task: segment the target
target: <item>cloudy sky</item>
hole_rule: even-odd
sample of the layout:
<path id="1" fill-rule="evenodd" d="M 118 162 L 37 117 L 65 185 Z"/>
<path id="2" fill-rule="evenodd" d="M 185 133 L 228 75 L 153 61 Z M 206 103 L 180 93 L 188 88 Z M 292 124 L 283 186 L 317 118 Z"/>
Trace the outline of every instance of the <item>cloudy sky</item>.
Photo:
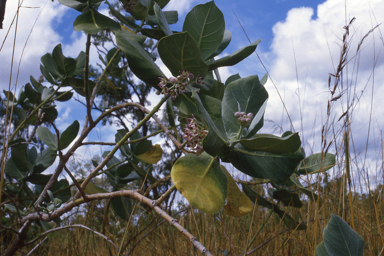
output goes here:
<path id="1" fill-rule="evenodd" d="M 352 114 L 349 119 L 353 141 L 353 160 L 357 163 L 354 167 L 357 172 L 369 169 L 372 175 L 379 175 L 382 171 L 381 151 L 384 110 L 381 98 L 384 94 L 383 37 L 384 28 L 380 26 L 370 31 L 384 20 L 384 2 L 380 0 L 329 0 L 325 1 L 283 0 L 262 1 L 246 0 L 234 1 L 226 0 L 214 1 L 224 14 L 226 22 L 226 28 L 232 32 L 233 39 L 225 54 L 230 53 L 249 44 L 247 35 L 252 42 L 261 39 L 257 52 L 262 62 L 254 54 L 239 65 L 219 70 L 224 78 L 237 73 L 244 77 L 256 74 L 262 77 L 268 70 L 270 78 L 266 85 L 270 97 L 265 117 L 268 120 L 263 131 L 279 134 L 286 130 L 299 131 L 307 152 L 320 151 L 321 139 L 321 131 L 328 118 L 331 128 L 328 134 L 328 143 L 334 136 L 338 136 L 346 118 L 338 120 L 348 107 Z M 85 35 L 74 31 L 71 25 L 78 13 L 62 5 L 56 0 L 24 0 L 18 16 L 18 22 L 14 21 L 17 8 L 17 1 L 7 1 L 4 29 L 0 31 L 1 46 L 0 57 L 0 88 L 7 90 L 9 86 L 19 88 L 29 81 L 29 76 L 39 77 L 40 57 L 54 48 L 58 43 L 62 43 L 65 55 L 75 57 L 85 46 Z M 331 116 L 327 117 L 327 104 L 332 98 L 328 85 L 329 74 L 335 74 L 340 58 L 343 41 L 344 27 L 354 18 L 356 19 L 349 28 L 349 34 L 346 38 L 348 52 L 342 79 L 334 96 L 344 95 L 338 100 L 332 101 Z M 208 2 L 205 0 L 171 0 L 165 10 L 179 10 L 179 24 L 170 27 L 174 30 L 180 30 L 185 16 L 194 5 Z M 75 108 L 81 107 L 74 104 L 59 105 L 60 114 L 64 116 L 58 120 L 58 125 L 63 129 L 70 124 L 75 116 L 81 121 L 85 117 L 77 117 Z M 95 135 L 100 139 L 113 141 L 115 127 L 104 127 L 102 133 L 100 128 Z M 95 63 L 99 60 L 96 51 L 92 49 L 91 62 Z M 330 148 L 333 152 L 340 147 L 340 139 Z M 13 59 L 12 80 L 10 80 L 12 55 Z M 89 152 L 99 150 L 88 148 Z M 335 80 L 331 80 L 332 87 Z"/>

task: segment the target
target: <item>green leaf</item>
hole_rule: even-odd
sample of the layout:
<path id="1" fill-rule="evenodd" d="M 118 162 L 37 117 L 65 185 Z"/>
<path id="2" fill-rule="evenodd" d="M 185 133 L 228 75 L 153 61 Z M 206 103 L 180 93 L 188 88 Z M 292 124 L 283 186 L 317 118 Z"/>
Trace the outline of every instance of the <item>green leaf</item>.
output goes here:
<path id="1" fill-rule="evenodd" d="M 153 9 L 160 27 L 161 27 L 164 32 L 167 36 L 170 35 L 174 34 L 173 33 L 169 26 L 165 16 L 161 9 L 161 7 L 156 3 L 155 2 Z M 177 12 L 176 13 L 177 15 Z"/>
<path id="2" fill-rule="evenodd" d="M 12 212 L 17 213 L 18 213 L 18 212 L 15 206 L 10 204 L 4 204 L 4 207 Z M 27 214 L 19 209 L 19 211 L 22 216 L 27 216 L 25 215 Z"/>
<path id="3" fill-rule="evenodd" d="M 33 184 L 45 186 L 51 178 L 52 174 L 48 175 L 38 174 L 39 173 L 35 173 L 23 179 L 25 181 L 31 182 Z"/>
<path id="4" fill-rule="evenodd" d="M 149 0 L 149 2 L 147 6 L 149 7 L 148 13 L 152 15 L 154 14 L 154 7 L 153 9 L 154 3 L 157 3 L 160 7 L 162 9 L 168 4 L 170 0 Z"/>
<path id="5" fill-rule="evenodd" d="M 36 90 L 37 91 L 39 91 L 39 87 L 40 88 L 44 86 L 36 80 L 33 76 L 30 76 L 30 80 L 33 86 Z"/>
<path id="6" fill-rule="evenodd" d="M 56 119 L 58 115 L 58 111 L 56 109 L 54 105 L 50 105 L 50 106 L 43 108 L 43 111 L 45 115 L 43 118 L 43 122 L 48 122 L 52 121 L 52 122 Z M 49 118 L 50 120 L 47 119 Z"/>
<path id="7" fill-rule="evenodd" d="M 84 51 L 81 51 L 76 59 L 76 67 L 73 75 L 80 75 L 84 73 L 85 63 L 85 56 L 86 56 Z"/>
<path id="8" fill-rule="evenodd" d="M 186 16 L 183 26 L 183 31 L 188 31 L 189 33 L 196 41 L 201 53 L 202 59 L 205 60 L 214 53 L 221 43 L 223 39 L 225 28 L 225 22 L 224 17 L 222 13 L 212 0 L 208 3 L 195 6 Z"/>
<path id="9" fill-rule="evenodd" d="M 11 149 L 11 155 L 13 162 L 17 168 L 22 173 L 31 173 L 33 169 L 32 162 L 31 164 L 28 160 L 27 154 L 28 146 L 27 144 L 18 144 L 20 145 L 13 146 Z M 17 141 L 21 143 L 25 143 L 25 139 L 18 139 Z"/>
<path id="10" fill-rule="evenodd" d="M 252 137 L 247 139 L 243 139 L 239 140 L 242 146 L 248 150 L 253 151 L 261 151 L 276 154 L 291 153 L 296 151 L 300 148 L 301 142 L 300 138 L 297 132 L 291 135 L 286 137 L 280 137 L 268 134 L 256 134 Z"/>
<path id="11" fill-rule="evenodd" d="M 228 172 L 225 167 L 221 165 L 220 168 L 221 166 L 222 171 L 226 174 L 227 180 L 227 193 L 226 204 L 224 208 L 225 209 L 225 213 L 231 216 L 235 217 L 239 217 L 244 215 L 252 211 L 253 208 L 252 203 L 248 197 L 242 192 L 241 192 L 236 183 L 232 177 Z"/>
<path id="12" fill-rule="evenodd" d="M 12 158 L 9 158 L 7 162 L 6 161 L 5 169 L 5 173 L 14 178 L 18 180 L 27 177 L 28 173 L 29 172 L 23 172 L 18 169 L 14 162 Z"/>
<path id="13" fill-rule="evenodd" d="M 64 5 L 74 9 L 80 12 L 86 7 L 87 7 L 87 2 L 82 1 L 70 0 L 59 0 L 60 3 Z"/>
<path id="14" fill-rule="evenodd" d="M 306 229 L 306 225 L 304 223 L 300 223 L 300 224 L 296 221 L 284 211 L 282 210 L 276 205 L 270 202 L 264 198 L 256 192 L 249 186 L 242 183 L 242 187 L 245 194 L 249 197 L 251 201 L 259 205 L 273 210 L 283 221 L 287 227 L 292 228 L 296 228 L 297 226 L 297 230 L 304 230 Z"/>
<path id="15" fill-rule="evenodd" d="M 37 136 L 38 134 L 39 139 L 43 141 L 49 148 L 55 151 L 58 149 L 57 136 L 53 134 L 52 133 L 47 127 L 38 127 L 36 131 Z"/>
<path id="16" fill-rule="evenodd" d="M 26 96 L 32 104 L 39 104 L 41 101 L 41 94 L 34 90 L 30 84 L 28 82 L 25 86 L 25 94 Z"/>
<path id="17" fill-rule="evenodd" d="M 129 146 L 130 145 L 124 144 L 119 148 L 122 155 L 126 157 L 131 157 L 132 153 Z M 127 131 L 123 129 L 119 129 L 115 135 L 115 142 L 117 143 L 125 136 L 126 132 Z"/>
<path id="18" fill-rule="evenodd" d="M 178 12 L 176 11 L 162 11 L 163 15 L 164 15 L 164 19 L 169 25 L 172 24 L 176 24 L 178 21 Z M 159 26 L 160 24 L 159 20 L 157 19 L 156 15 L 149 15 L 147 22 L 147 24 L 153 26 L 151 27 Z"/>
<path id="19" fill-rule="evenodd" d="M 89 9 L 84 12 L 76 18 L 73 24 L 74 29 L 77 31 L 83 31 L 86 33 L 90 34 L 94 34 L 100 31 L 105 29 L 114 30 L 120 30 L 120 24 L 116 22 L 110 18 L 106 16 L 101 14 L 97 11 L 93 9 Z"/>
<path id="20" fill-rule="evenodd" d="M 329 256 L 329 255 L 326 249 L 324 241 L 322 242 L 321 243 L 317 245 L 316 250 L 316 256 Z"/>
<path id="21" fill-rule="evenodd" d="M 211 59 L 220 54 L 224 51 L 231 41 L 232 37 L 232 33 L 229 30 L 225 30 L 224 33 L 222 41 L 219 46 L 216 50 L 212 55 L 207 58 L 210 59 Z"/>
<path id="22" fill-rule="evenodd" d="M 42 74 L 49 83 L 54 84 L 58 84 L 55 81 L 55 80 L 51 75 L 47 69 L 42 65 L 40 65 L 40 69 Z"/>
<path id="23" fill-rule="evenodd" d="M 227 155 L 229 151 L 228 143 L 227 142 L 228 140 L 225 133 L 224 128 L 220 119 L 214 120 L 217 122 L 214 122 L 209 114 L 205 108 L 197 93 L 192 89 L 192 97 L 195 101 L 195 103 L 198 109 L 199 113 L 205 124 L 209 129 L 208 135 L 204 138 L 203 144 L 204 150 L 211 155 L 214 156 L 218 155 L 220 157 Z"/>
<path id="24" fill-rule="evenodd" d="M 133 150 L 133 154 L 135 155 L 139 155 L 143 154 L 149 150 L 150 150 L 152 146 L 152 142 L 148 140 L 142 140 L 144 141 L 140 141 L 136 143 L 135 142 L 135 146 Z"/>
<path id="25" fill-rule="evenodd" d="M 222 110 L 224 127 L 227 135 L 230 138 L 237 138 L 241 128 L 240 124 L 237 122 L 237 118 L 234 114 L 239 111 L 239 105 L 242 112 L 251 113 L 255 116 L 259 111 L 268 97 L 268 93 L 259 81 L 258 76 L 254 75 L 246 78 L 241 78 L 231 82 L 226 86 L 222 103 Z M 258 123 L 255 128 L 250 131 L 247 135 L 247 137 L 251 137 L 262 127 L 263 123 L 263 118 Z"/>
<path id="26" fill-rule="evenodd" d="M 37 158 L 37 151 L 35 147 L 33 147 L 27 151 L 27 156 L 28 162 L 33 163 L 35 163 Z"/>
<path id="27" fill-rule="evenodd" d="M 84 79 L 77 78 L 71 77 L 67 77 L 69 78 L 64 79 L 62 83 L 62 87 L 69 86 L 70 86 L 80 95 L 84 97 L 85 97 L 84 80 Z M 88 85 L 89 89 L 89 93 L 91 96 L 95 84 L 94 82 L 89 80 Z"/>
<path id="28" fill-rule="evenodd" d="M 136 76 L 144 82 L 152 86 L 159 91 L 158 82 L 159 84 L 159 77 L 166 77 L 163 73 L 159 68 L 154 62 L 154 61 L 142 47 L 138 42 L 132 39 L 131 33 L 125 30 L 115 31 L 116 41 L 117 45 L 121 48 L 126 55 L 130 69 Z"/>
<path id="29" fill-rule="evenodd" d="M 278 189 L 280 190 L 275 190 L 272 192 L 273 196 L 273 198 L 277 200 L 282 202 L 284 205 L 285 206 L 292 206 L 296 208 L 300 208 L 303 206 L 302 202 L 301 202 L 298 194 L 285 189 Z"/>
<path id="30" fill-rule="evenodd" d="M 47 148 L 38 154 L 36 161 L 34 164 L 33 174 L 34 173 L 40 173 L 47 169 L 47 168 L 53 164 L 56 158 L 56 150 L 53 150 L 48 147 L 49 148 Z"/>
<path id="31" fill-rule="evenodd" d="M 175 127 L 176 126 L 175 123 L 175 115 L 174 113 L 172 100 L 173 99 L 169 98 L 166 103 L 166 110 L 169 124 L 171 127 Z"/>
<path id="32" fill-rule="evenodd" d="M 239 74 L 234 74 L 236 75 L 230 75 L 232 76 L 228 77 L 225 83 L 225 87 L 230 83 L 237 80 L 241 78 Z"/>
<path id="33" fill-rule="evenodd" d="M 79 131 L 80 125 L 78 121 L 76 120 L 61 134 L 60 139 L 60 148 L 61 150 L 67 148 L 76 137 Z"/>
<path id="34" fill-rule="evenodd" d="M 41 95 L 41 101 L 45 101 L 46 100 L 54 93 L 54 89 L 52 88 L 44 88 Z"/>
<path id="35" fill-rule="evenodd" d="M 329 255 L 342 256 L 362 256 L 364 248 L 364 241 L 362 237 L 356 232 L 340 217 L 336 215 L 332 214 L 331 218 L 327 225 L 323 231 L 324 244 Z"/>
<path id="36" fill-rule="evenodd" d="M 280 183 L 290 178 L 297 166 L 303 158 L 301 152 L 297 151 L 294 153 L 289 153 L 278 155 L 267 153 L 266 152 L 250 151 L 247 150 L 242 146 L 238 144 L 231 153 L 229 157 L 229 161 L 239 170 L 244 173 L 253 177 L 258 178 L 270 179 L 272 181 L 276 183 Z"/>
<path id="37" fill-rule="evenodd" d="M 166 35 L 162 29 L 143 29 L 142 28 L 141 33 L 146 36 L 154 39 L 159 40 L 164 37 L 166 36 Z M 173 33 L 175 33 L 174 31 Z"/>
<path id="38" fill-rule="evenodd" d="M 235 65 L 243 60 L 253 53 L 260 42 L 260 40 L 258 40 L 250 45 L 238 50 L 231 54 L 219 59 L 215 60 L 210 60 L 205 63 L 209 66 L 209 70 L 213 70 L 224 66 L 231 66 Z"/>
<path id="39" fill-rule="evenodd" d="M 196 156 L 195 154 L 189 154 L 178 159 L 173 166 L 171 172 L 171 176 L 174 183 L 179 192 L 189 201 L 189 203 L 205 213 L 213 213 L 218 211 L 224 206 L 227 193 L 227 180 L 226 176 L 221 169 L 219 162 L 207 154 L 205 153 L 200 156 Z"/>
<path id="40" fill-rule="evenodd" d="M 113 47 L 115 48 L 110 49 L 107 54 L 106 56 L 106 60 L 108 64 L 112 58 L 116 53 L 117 52 L 117 48 Z M 118 66 L 119 63 L 121 59 L 121 54 L 119 53 L 116 57 L 112 63 L 113 66 Z"/>
<path id="41" fill-rule="evenodd" d="M 174 34 L 163 38 L 159 41 L 158 46 L 158 51 L 161 58 L 163 62 L 168 68 L 171 72 L 173 76 L 178 76 L 180 71 L 185 69 L 192 73 L 196 77 L 199 75 L 204 77 L 208 70 L 208 66 L 204 62 L 201 56 L 200 51 L 196 42 L 187 31 L 182 33 Z"/>
<path id="42" fill-rule="evenodd" d="M 132 17 L 127 17 L 123 15 L 119 12 L 114 9 L 107 0 L 106 3 L 108 4 L 111 14 L 115 17 L 122 23 L 134 29 L 138 29 L 139 31 L 140 27 L 139 26 L 135 24 L 134 19 L 133 21 Z"/>
<path id="43" fill-rule="evenodd" d="M 73 75 L 76 69 L 76 60 L 72 58 L 66 58 L 63 54 L 62 52 L 62 48 L 61 44 L 58 44 L 54 49 L 52 53 L 52 56 L 55 62 L 58 69 L 58 70 L 62 76 L 69 76 Z"/>
<path id="44" fill-rule="evenodd" d="M 116 174 L 118 177 L 123 178 L 131 174 L 134 170 L 133 166 L 129 163 L 124 164 L 120 165 L 117 169 Z"/>
<path id="45" fill-rule="evenodd" d="M 298 171 L 301 174 L 307 174 L 315 172 L 324 172 L 328 170 L 334 166 L 335 164 L 335 155 L 328 153 L 325 155 L 323 159 L 322 158 L 322 153 L 317 153 L 305 158 L 301 166 Z"/>
<path id="46" fill-rule="evenodd" d="M 147 20 L 148 16 L 148 8 L 147 4 L 149 4 L 144 0 L 145 1 L 141 1 L 139 0 L 134 7 L 130 12 L 131 15 L 137 20 Z"/>
<path id="47" fill-rule="evenodd" d="M 114 213 L 121 218 L 126 221 L 128 221 L 131 215 L 132 211 L 132 204 L 130 200 L 129 200 L 125 197 L 119 197 L 111 199 L 111 203 L 112 207 Z"/>
<path id="48" fill-rule="evenodd" d="M 71 99 L 73 95 L 73 93 L 69 91 L 64 91 L 62 92 L 56 92 L 56 95 L 55 100 L 62 102 L 63 102 L 67 101 Z"/>
<path id="49" fill-rule="evenodd" d="M 308 196 L 311 201 L 316 202 L 318 199 L 318 195 L 312 192 L 312 191 L 305 188 L 302 185 L 297 178 L 298 176 L 294 173 L 290 176 L 290 180 L 297 186 L 298 186 L 299 190 L 303 193 Z"/>
<path id="50" fill-rule="evenodd" d="M 55 196 L 54 197 L 61 200 L 62 203 L 67 202 L 71 197 L 71 193 L 69 184 L 67 180 L 65 179 L 61 179 L 63 180 L 56 181 L 53 187 L 52 192 L 53 192 Z"/>
<path id="51" fill-rule="evenodd" d="M 41 57 L 41 62 L 43 63 L 44 67 L 50 74 L 55 79 L 61 79 L 63 78 L 60 72 L 54 59 L 50 53 L 47 53 Z M 49 78 L 43 73 L 43 74 L 47 79 L 50 83 L 51 82 Z"/>
<path id="52" fill-rule="evenodd" d="M 148 150 L 144 153 L 139 155 L 135 155 L 136 158 L 145 163 L 150 164 L 154 164 L 158 163 L 161 159 L 163 154 L 163 151 L 159 144 L 158 144 L 151 146 L 149 150 Z"/>
<path id="53" fill-rule="evenodd" d="M 109 192 L 104 189 L 92 183 L 88 183 L 85 189 L 84 188 L 84 192 L 85 192 L 90 195 L 93 194 L 101 193 L 105 193 Z"/>

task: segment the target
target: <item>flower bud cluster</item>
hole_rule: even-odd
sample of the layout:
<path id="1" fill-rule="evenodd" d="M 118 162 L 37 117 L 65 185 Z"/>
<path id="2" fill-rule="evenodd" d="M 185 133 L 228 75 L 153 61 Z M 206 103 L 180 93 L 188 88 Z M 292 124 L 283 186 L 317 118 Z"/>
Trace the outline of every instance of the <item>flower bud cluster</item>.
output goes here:
<path id="1" fill-rule="evenodd" d="M 179 94 L 187 91 L 187 86 L 192 83 L 201 84 L 199 85 L 203 84 L 203 80 L 204 78 L 198 75 L 194 81 L 194 75 L 185 69 L 182 71 L 180 71 L 180 75 L 176 77 L 172 77 L 167 80 L 167 79 L 163 77 L 159 77 L 160 83 L 157 85 L 162 89 L 162 93 L 163 95 L 172 97 L 173 100 L 175 100 Z M 167 84 L 171 84 L 171 86 L 167 88 Z"/>
<path id="2" fill-rule="evenodd" d="M 246 114 L 245 112 L 236 112 L 234 113 L 235 117 L 238 117 L 237 122 L 242 126 L 249 126 L 251 123 L 253 116 L 253 114 L 251 113 Z"/>
<path id="3" fill-rule="evenodd" d="M 202 143 L 208 132 L 207 130 L 200 130 L 197 123 L 197 121 L 194 116 L 193 118 L 188 118 L 188 120 L 189 124 L 186 125 L 184 129 L 184 133 L 183 137 L 186 141 L 186 146 L 192 149 L 196 152 L 196 155 L 199 155 L 204 152 L 203 148 Z"/>

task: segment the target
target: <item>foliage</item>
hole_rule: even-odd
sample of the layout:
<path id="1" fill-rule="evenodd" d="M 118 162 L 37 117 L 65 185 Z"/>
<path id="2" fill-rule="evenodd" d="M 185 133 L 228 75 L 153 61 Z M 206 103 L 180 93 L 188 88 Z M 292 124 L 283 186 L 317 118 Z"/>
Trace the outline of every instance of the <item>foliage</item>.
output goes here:
<path id="1" fill-rule="evenodd" d="M 182 231 L 203 254 L 207 249 L 161 208 L 162 202 L 176 189 L 195 207 L 205 213 L 215 213 L 224 208 L 224 212 L 231 216 L 242 216 L 252 211 L 252 202 L 271 210 L 291 229 L 306 230 L 303 220 L 289 214 L 280 206 L 302 208 L 305 202 L 298 190 L 314 201 L 319 197 L 300 183 L 298 179 L 309 174 L 326 171 L 336 163 L 333 154 L 317 154 L 306 157 L 298 133 L 286 132 L 280 136 L 258 133 L 264 123 L 264 115 L 268 94 L 264 86 L 266 78 L 259 79 L 257 75 L 242 78 L 238 75 L 231 76 L 223 83 L 218 76 L 214 77 L 220 67 L 235 65 L 253 53 L 260 40 L 225 57 L 216 59 L 231 41 L 231 33 L 226 29 L 223 15 L 213 1 L 195 6 L 187 15 L 183 24 L 183 31 L 173 32 L 168 25 L 178 21 L 177 12 L 161 10 L 169 1 L 123 1 L 124 15 L 107 2 L 113 19 L 102 14 L 98 10 L 102 0 L 59 0 L 63 4 L 80 12 L 73 24 L 74 29 L 89 34 L 85 51 L 81 51 L 76 58 L 67 57 L 63 54 L 61 44 L 42 57 L 40 69 L 44 80 L 31 78 L 31 82 L 20 89 L 18 96 L 5 92 L 10 103 L 5 106 L 14 110 L 22 117 L 6 141 L 11 153 L 9 158 L 3 153 L 5 164 L 5 181 L 1 185 L 10 201 L 4 204 L 6 222 L 18 222 L 24 224 L 18 232 L 23 235 L 12 237 L 13 241 L 7 249 L 7 254 L 13 254 L 19 245 L 23 245 L 31 224 L 38 225 L 41 233 L 52 228 L 48 223 L 53 221 L 60 226 L 60 218 L 77 206 L 90 201 L 108 199 L 104 206 L 106 215 L 110 209 L 123 221 L 132 221 L 138 201 L 146 205 L 145 211 L 153 209 L 176 228 Z M 104 152 L 101 159 L 92 161 L 93 167 L 81 180 L 76 178 L 67 167 L 67 163 L 97 125 L 112 116 L 119 118 L 129 112 L 117 112 L 128 108 L 134 109 L 141 114 L 135 117 L 129 116 L 133 127 L 116 130 L 114 148 Z M 142 129 L 152 117 L 168 138 L 185 156 L 175 153 L 178 159 L 162 166 L 169 171 L 174 185 L 164 193 L 156 189 L 163 181 L 159 175 L 154 175 L 153 168 L 165 156 L 160 144 L 154 144 L 154 138 L 158 131 Z M 81 131 L 78 119 L 61 132 L 56 126 L 55 121 L 58 117 L 56 101 L 70 101 L 75 93 L 85 102 L 86 123 Z M 89 69 L 89 53 L 92 34 L 101 34 L 107 31 L 118 47 L 110 49 L 100 58 L 104 66 L 101 72 Z M 265 197 L 245 185 L 241 191 L 222 163 L 231 164 L 244 174 L 271 184 L 274 188 L 268 191 L 270 197 Z M 164 96 L 150 111 L 144 108 L 151 88 L 163 92 Z M 175 77 L 167 78 L 155 62 L 156 56 L 148 52 L 155 47 L 161 60 Z M 92 112 L 96 95 L 100 95 L 103 101 L 112 100 L 99 108 L 100 114 L 96 117 Z M 180 136 L 176 126 L 183 126 L 189 118 L 195 121 L 189 123 L 187 136 Z M 47 147 L 40 151 L 30 143 L 33 138 L 39 138 Z M 166 103 L 167 117 L 162 121 L 154 114 Z M 34 128 L 27 140 L 19 136 L 19 131 L 30 126 Z M 139 95 L 139 103 L 124 100 L 131 97 L 131 89 Z M 56 159 L 60 162 L 51 175 L 47 171 Z M 102 186 L 93 183 L 105 175 L 108 182 Z M 126 229 L 118 251 L 125 250 Z M 132 83 L 132 73 L 142 81 L 138 84 Z M 111 96 L 116 90 L 123 90 L 123 94 Z M 188 151 L 185 146 L 191 147 L 193 151 Z M 198 137 L 201 141 L 190 141 Z M 65 178 L 58 177 L 66 172 Z"/>

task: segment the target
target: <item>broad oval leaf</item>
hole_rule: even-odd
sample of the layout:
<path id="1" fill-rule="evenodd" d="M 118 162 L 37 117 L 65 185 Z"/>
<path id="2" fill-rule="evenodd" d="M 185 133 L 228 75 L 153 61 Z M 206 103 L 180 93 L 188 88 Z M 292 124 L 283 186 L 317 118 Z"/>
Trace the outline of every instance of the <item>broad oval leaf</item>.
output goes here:
<path id="1" fill-rule="evenodd" d="M 235 217 L 239 217 L 244 215 L 252 211 L 253 208 L 252 203 L 248 197 L 242 192 L 241 192 L 236 183 L 232 177 L 228 172 L 225 167 L 221 165 L 221 167 L 222 171 L 226 174 L 227 180 L 227 193 L 226 204 L 224 208 L 225 209 L 225 213 L 231 216 Z"/>
<path id="2" fill-rule="evenodd" d="M 296 208 L 300 208 L 303 206 L 302 202 L 301 202 L 298 194 L 285 189 L 278 189 L 280 190 L 275 190 L 272 192 L 273 198 L 277 200 L 282 202 L 284 205 L 285 206 L 292 206 Z"/>
<path id="3" fill-rule="evenodd" d="M 64 5 L 74 9 L 80 12 L 88 5 L 87 2 L 82 1 L 70 0 L 59 0 L 60 3 Z"/>
<path id="4" fill-rule="evenodd" d="M 84 190 L 84 192 L 90 195 L 92 194 L 103 193 L 105 193 L 109 192 L 100 187 L 92 183 L 88 183 Z"/>
<path id="5" fill-rule="evenodd" d="M 221 43 L 222 42 L 225 29 L 225 22 L 224 17 L 222 13 L 219 8 L 215 4 L 213 0 L 209 2 L 204 4 L 196 5 L 186 16 L 183 26 L 183 31 L 188 31 L 195 40 L 201 53 L 203 60 L 205 60 L 213 53 L 214 53 Z"/>
<path id="6" fill-rule="evenodd" d="M 316 250 L 316 256 L 329 256 L 329 255 L 326 249 L 324 241 L 322 242 L 321 243 L 317 245 Z"/>
<path id="7" fill-rule="evenodd" d="M 132 204 L 131 200 L 130 200 L 125 197 L 119 197 L 111 199 L 111 203 L 112 207 L 114 213 L 121 218 L 126 221 L 128 221 L 131 215 L 132 211 Z"/>
<path id="8" fill-rule="evenodd" d="M 23 179 L 25 181 L 32 182 L 30 183 L 35 184 L 45 186 L 51 178 L 52 174 L 48 175 L 38 174 L 40 173 L 35 173 Z"/>
<path id="9" fill-rule="evenodd" d="M 93 9 L 90 9 L 85 11 L 74 20 L 73 26 L 76 31 L 83 31 L 86 33 L 90 34 L 94 34 L 100 31 L 105 29 L 116 30 L 120 30 L 120 24 L 108 17 L 99 13 L 99 12 Z"/>
<path id="10" fill-rule="evenodd" d="M 191 36 L 188 32 L 184 32 L 164 37 L 159 41 L 158 46 L 158 51 L 161 58 L 163 62 L 168 68 L 171 72 L 173 76 L 178 76 L 180 71 L 185 69 L 194 74 L 195 78 L 198 74 L 199 75 L 204 77 L 208 70 L 208 66 L 204 62 L 201 56 L 200 51 L 195 40 Z"/>
<path id="11" fill-rule="evenodd" d="M 207 58 L 210 59 L 211 59 L 218 55 L 224 51 L 231 41 L 232 37 L 232 33 L 228 30 L 225 30 L 224 33 L 223 38 L 221 43 L 214 53 L 209 57 Z"/>
<path id="12" fill-rule="evenodd" d="M 239 170 L 244 173 L 251 176 L 251 177 L 269 179 L 274 182 L 279 183 L 289 179 L 292 174 L 297 167 L 297 166 L 303 158 L 301 152 L 297 151 L 294 153 L 290 153 L 278 155 L 264 152 L 252 151 L 248 151 L 242 145 L 237 144 L 234 149 L 231 153 L 229 157 L 229 161 Z"/>
<path id="13" fill-rule="evenodd" d="M 13 161 L 14 164 L 21 173 L 31 173 L 33 169 L 33 167 L 32 163 L 28 161 L 28 157 L 27 156 L 28 152 L 28 148 L 27 144 L 23 143 L 26 141 L 23 139 L 19 139 L 13 142 L 17 142 L 21 143 L 21 144 L 13 146 L 11 149 L 11 157 Z"/>
<path id="14" fill-rule="evenodd" d="M 47 168 L 53 164 L 56 158 L 56 150 L 52 150 L 52 149 L 48 147 L 37 155 L 36 161 L 34 164 L 33 173 L 40 173 L 47 169 Z"/>
<path id="15" fill-rule="evenodd" d="M 210 60 L 205 63 L 209 66 L 209 70 L 213 70 L 224 66 L 231 66 L 235 65 L 243 60 L 253 53 L 260 42 L 260 40 L 258 40 L 250 45 L 238 50 L 233 53 L 226 56 L 222 58 L 214 60 Z"/>
<path id="16" fill-rule="evenodd" d="M 43 141 L 49 148 L 55 151 L 58 149 L 57 136 L 53 134 L 52 133 L 47 127 L 38 127 L 36 131 L 37 136 L 38 134 L 39 139 Z"/>
<path id="17" fill-rule="evenodd" d="M 63 55 L 62 51 L 62 47 L 61 44 L 58 44 L 54 49 L 52 53 L 52 56 L 57 66 L 58 70 L 62 76 L 72 76 L 74 73 L 76 69 L 76 60 L 72 58 L 67 58 Z"/>
<path id="18" fill-rule="evenodd" d="M 323 231 L 324 244 L 329 255 L 336 256 L 362 256 L 364 248 L 364 241 L 362 237 L 356 232 L 340 217 L 336 215 L 332 214 L 331 218 L 327 225 Z"/>
<path id="19" fill-rule="evenodd" d="M 59 143 L 60 149 L 64 149 L 68 147 L 76 137 L 79 131 L 80 125 L 78 121 L 76 120 L 61 134 Z"/>
<path id="20" fill-rule="evenodd" d="M 226 176 L 221 169 L 219 163 L 206 153 L 205 153 L 200 156 L 196 156 L 195 154 L 189 154 L 178 159 L 173 166 L 171 172 L 171 176 L 174 183 L 179 192 L 189 201 L 189 203 L 205 213 L 213 213 L 218 211 L 224 206 L 227 193 L 227 180 Z"/>
<path id="21" fill-rule="evenodd" d="M 230 138 L 237 138 L 238 134 L 240 131 L 240 124 L 237 123 L 237 118 L 234 114 L 239 111 L 238 109 L 239 104 L 242 112 L 251 113 L 255 116 L 259 111 L 268 97 L 268 94 L 263 85 L 261 84 L 257 75 L 253 75 L 245 78 L 241 78 L 231 82 L 226 86 L 222 103 L 222 111 L 224 127 L 227 135 Z M 263 119 L 261 119 L 252 131 L 247 133 L 247 137 L 251 137 L 262 127 L 263 123 Z"/>
<path id="22" fill-rule="evenodd" d="M 159 144 L 155 144 L 157 145 L 152 145 L 149 150 L 144 153 L 139 155 L 135 155 L 136 158 L 145 163 L 151 164 L 155 164 L 161 160 L 163 153 L 163 151 Z"/>
<path id="23" fill-rule="evenodd" d="M 307 174 L 315 172 L 323 172 L 328 170 L 334 166 L 335 164 L 335 155 L 330 153 L 327 153 L 324 157 L 322 153 L 317 153 L 312 155 L 311 155 L 304 159 L 302 164 L 298 171 L 301 174 Z"/>
<path id="24" fill-rule="evenodd" d="M 128 64 L 133 73 L 140 79 L 146 83 L 152 86 L 157 90 L 161 89 L 157 86 L 159 82 L 159 77 L 166 77 L 163 73 L 148 54 L 142 47 L 138 42 L 132 39 L 131 33 L 125 30 L 121 30 L 119 31 L 115 31 L 116 41 L 117 44 L 122 50 L 125 53 L 128 60 Z"/>
<path id="25" fill-rule="evenodd" d="M 27 177 L 28 173 L 29 172 L 23 172 L 18 169 L 14 162 L 12 158 L 9 158 L 5 165 L 5 173 L 13 178 L 17 179 L 21 179 Z"/>
<path id="26" fill-rule="evenodd" d="M 276 154 L 291 153 L 297 151 L 301 145 L 301 141 L 297 132 L 293 134 L 285 137 L 280 137 L 268 134 L 255 134 L 252 138 L 239 140 L 242 146 L 248 150 L 255 151 L 261 151 Z"/>

